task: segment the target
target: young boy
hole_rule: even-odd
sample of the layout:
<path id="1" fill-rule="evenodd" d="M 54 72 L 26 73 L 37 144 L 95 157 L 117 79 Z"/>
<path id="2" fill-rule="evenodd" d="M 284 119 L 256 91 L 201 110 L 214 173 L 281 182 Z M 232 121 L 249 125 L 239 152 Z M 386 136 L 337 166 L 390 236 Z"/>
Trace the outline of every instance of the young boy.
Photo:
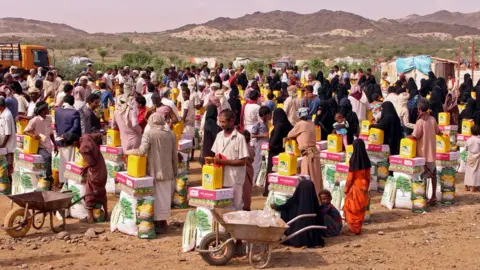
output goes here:
<path id="1" fill-rule="evenodd" d="M 254 162 L 255 154 L 253 147 L 250 145 L 251 135 L 249 131 L 245 129 L 242 133 L 244 136 L 247 144 L 248 152 L 248 156 L 246 159 L 246 168 L 245 181 L 243 185 L 243 197 L 242 195 L 244 205 L 243 206 L 243 210 L 246 211 L 250 211 L 251 209 L 252 192 L 254 171 L 253 162 Z"/>
<path id="2" fill-rule="evenodd" d="M 136 100 L 138 112 L 137 118 L 138 122 L 142 129 L 142 131 L 144 131 L 147 124 L 146 114 L 147 112 L 146 101 L 145 97 L 141 96 L 137 96 L 135 100 Z"/>
<path id="3" fill-rule="evenodd" d="M 275 97 L 273 93 L 269 92 L 267 95 L 267 101 L 265 102 L 265 106 L 267 106 L 270 110 L 271 111 L 273 112 L 276 108 L 276 103 L 275 105 L 274 99 Z"/>
<path id="4" fill-rule="evenodd" d="M 99 85 L 100 89 L 100 93 L 101 103 L 104 109 L 109 107 L 108 101 L 110 101 L 110 105 L 114 105 L 115 101 L 113 97 L 112 92 L 109 90 L 107 90 L 107 84 L 103 82 L 102 81 Z"/>
<path id="5" fill-rule="evenodd" d="M 253 141 L 253 145 L 255 150 L 254 171 L 255 172 L 253 178 L 255 182 L 256 180 L 261 168 L 262 159 L 261 150 L 261 146 L 264 142 L 268 144 L 269 140 L 269 122 L 272 117 L 272 111 L 266 106 L 262 106 L 259 110 L 259 117 L 260 121 L 252 127 L 252 131 L 251 136 L 254 140 Z"/>
<path id="6" fill-rule="evenodd" d="M 327 228 L 325 232 L 325 237 L 335 237 L 339 235 L 342 229 L 343 225 L 342 218 L 339 212 L 331 203 L 332 196 L 329 190 L 324 190 L 319 193 L 320 208 L 320 212 L 324 218 L 324 223 Z"/>
<path id="7" fill-rule="evenodd" d="M 338 112 L 337 114 L 336 112 L 335 119 L 336 123 L 333 124 L 334 132 L 337 134 L 342 136 L 343 146 L 344 144 L 345 150 L 348 145 L 347 136 L 347 130 L 349 126 L 349 125 L 344 116 L 342 113 Z"/>
<path id="8" fill-rule="evenodd" d="M 195 144 L 194 140 L 195 130 L 195 114 L 194 101 L 190 99 L 190 90 L 187 86 L 182 89 L 182 119 L 184 123 L 184 129 L 183 133 L 186 134 L 192 138 L 193 144 Z M 193 161 L 194 157 L 194 149 L 192 149 L 191 156 L 191 161 Z"/>
<path id="9" fill-rule="evenodd" d="M 46 171 L 46 180 L 53 184 L 51 164 L 52 160 L 52 150 L 58 151 L 57 147 L 55 144 L 55 140 L 53 132 L 51 128 L 52 123 L 51 118 L 47 118 L 48 113 L 49 115 L 48 105 L 46 102 L 42 101 L 36 104 L 35 111 L 36 116 L 31 119 L 28 124 L 24 131 L 25 135 L 32 137 L 40 141 L 38 153 L 44 159 Z"/>

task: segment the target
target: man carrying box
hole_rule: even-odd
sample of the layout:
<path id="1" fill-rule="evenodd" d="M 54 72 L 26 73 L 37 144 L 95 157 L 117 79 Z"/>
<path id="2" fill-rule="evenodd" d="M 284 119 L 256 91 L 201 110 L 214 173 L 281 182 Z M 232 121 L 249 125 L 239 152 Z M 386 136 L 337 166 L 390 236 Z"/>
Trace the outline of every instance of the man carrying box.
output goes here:
<path id="1" fill-rule="evenodd" d="M 249 155 L 246 141 L 244 136 L 236 130 L 234 128 L 234 113 L 230 110 L 226 109 L 221 112 L 219 116 L 220 125 L 223 130 L 217 136 L 211 150 L 217 155 L 214 159 L 214 163 L 220 165 L 224 165 L 223 184 L 224 187 L 233 187 L 234 196 L 233 200 L 234 206 L 237 210 L 241 210 L 243 203 L 242 199 L 243 193 L 243 186 L 245 179 L 246 167 L 245 169 L 246 159 Z M 226 159 L 219 158 L 219 155 L 224 155 Z"/>

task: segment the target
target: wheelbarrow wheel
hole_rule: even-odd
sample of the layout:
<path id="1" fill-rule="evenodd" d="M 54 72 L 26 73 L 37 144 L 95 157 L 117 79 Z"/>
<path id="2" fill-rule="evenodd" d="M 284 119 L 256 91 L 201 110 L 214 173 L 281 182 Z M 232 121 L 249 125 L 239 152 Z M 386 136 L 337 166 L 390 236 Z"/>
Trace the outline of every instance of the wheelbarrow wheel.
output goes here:
<path id="1" fill-rule="evenodd" d="M 272 247 L 268 244 L 258 244 L 253 243 L 249 244 L 249 252 L 248 256 L 249 258 L 249 262 L 251 266 L 257 269 L 262 269 L 268 266 L 269 262 L 270 262 L 271 256 Z"/>
<path id="2" fill-rule="evenodd" d="M 199 247 L 202 250 L 212 250 L 213 252 L 201 253 L 202 259 L 210 265 L 214 266 L 218 266 L 225 265 L 234 257 L 235 253 L 235 246 L 234 241 L 230 241 L 220 250 L 216 252 L 213 251 L 217 246 L 217 239 L 216 232 L 213 232 L 206 235 L 202 240 Z M 218 246 L 228 241 L 230 238 L 229 234 L 222 232 L 218 232 Z"/>
<path id="3" fill-rule="evenodd" d="M 24 221 L 25 208 L 14 208 L 7 214 L 4 220 L 4 227 L 9 228 L 14 227 L 20 225 L 18 228 L 6 229 L 7 234 L 14 238 L 23 237 L 27 234 L 31 227 L 33 222 L 31 217 L 31 213 L 27 211 L 27 217 Z"/>

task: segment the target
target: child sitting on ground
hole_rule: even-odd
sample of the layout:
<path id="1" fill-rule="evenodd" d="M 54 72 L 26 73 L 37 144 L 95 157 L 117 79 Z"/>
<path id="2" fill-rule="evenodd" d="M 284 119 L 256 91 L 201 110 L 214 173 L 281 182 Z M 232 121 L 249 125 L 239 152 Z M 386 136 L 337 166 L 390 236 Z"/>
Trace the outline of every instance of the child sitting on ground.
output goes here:
<path id="1" fill-rule="evenodd" d="M 343 143 L 345 150 L 348 145 L 347 136 L 347 130 L 349 127 L 349 125 L 345 118 L 343 114 L 339 112 L 340 113 L 336 113 L 335 118 L 336 123 L 333 124 L 334 132 L 337 134 L 342 136 Z"/>
<path id="2" fill-rule="evenodd" d="M 319 193 L 320 211 L 324 219 L 324 223 L 327 228 L 324 232 L 326 237 L 335 237 L 340 235 L 343 225 L 342 217 L 339 212 L 331 203 L 332 196 L 329 190 L 324 190 Z"/>
<path id="3" fill-rule="evenodd" d="M 465 187 L 467 191 L 477 192 L 480 185 L 480 126 L 476 125 L 471 128 L 472 136 L 468 139 L 466 143 L 466 147 L 468 154 L 466 164 L 466 169 L 464 181 Z"/>

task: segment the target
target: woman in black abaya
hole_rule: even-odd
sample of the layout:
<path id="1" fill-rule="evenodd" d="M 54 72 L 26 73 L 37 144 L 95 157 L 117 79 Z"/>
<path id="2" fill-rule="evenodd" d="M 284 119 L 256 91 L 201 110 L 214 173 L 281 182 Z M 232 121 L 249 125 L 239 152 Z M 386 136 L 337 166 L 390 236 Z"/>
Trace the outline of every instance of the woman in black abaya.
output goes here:
<path id="1" fill-rule="evenodd" d="M 301 219 L 293 223 L 286 232 L 287 236 L 292 234 L 299 230 L 312 225 L 323 226 L 323 216 L 321 216 L 320 207 L 318 199 L 313 182 L 308 180 L 304 180 L 299 183 L 293 195 L 284 205 L 278 206 L 274 204 L 270 205 L 274 209 L 281 212 L 281 218 L 286 222 L 288 222 L 299 215 L 308 214 L 316 214 L 316 217 L 306 218 Z M 290 245 L 296 247 L 302 247 L 306 246 L 308 248 L 323 247 L 325 244 L 322 236 L 324 231 L 316 229 L 312 229 L 302 233 L 284 243 L 286 245 Z"/>
<path id="2" fill-rule="evenodd" d="M 382 104 L 381 107 L 382 108 L 381 117 L 378 124 L 371 125 L 371 128 L 376 128 L 380 129 L 384 131 L 384 144 L 388 144 L 390 147 L 390 155 L 398 155 L 400 148 L 400 142 L 403 137 L 403 133 L 404 131 L 397 113 L 392 103 L 388 101 Z"/>

